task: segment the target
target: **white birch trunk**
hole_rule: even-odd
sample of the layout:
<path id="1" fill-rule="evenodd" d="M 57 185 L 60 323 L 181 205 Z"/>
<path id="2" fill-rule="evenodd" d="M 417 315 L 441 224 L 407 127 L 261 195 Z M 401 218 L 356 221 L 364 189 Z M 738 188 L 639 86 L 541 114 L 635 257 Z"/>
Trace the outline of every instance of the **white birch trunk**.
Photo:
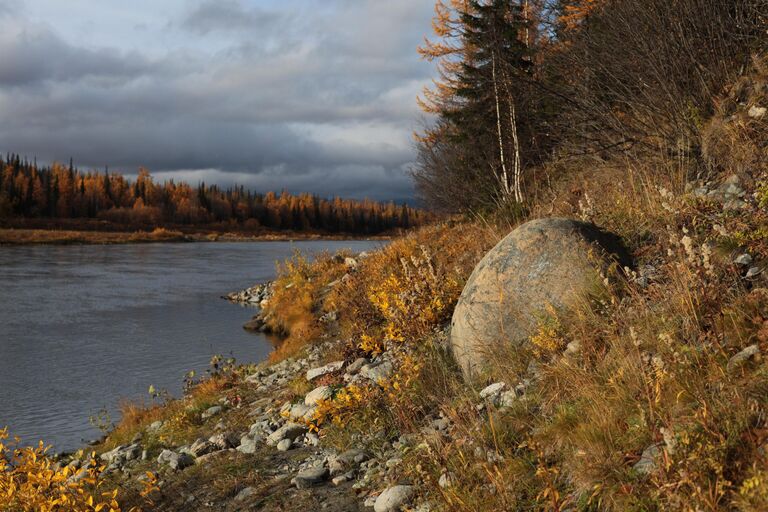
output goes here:
<path id="1" fill-rule="evenodd" d="M 504 151 L 500 103 L 496 67 L 496 59 L 495 54 L 492 54 L 492 78 L 494 93 L 497 127 L 497 131 L 499 147 L 500 161 L 502 172 L 500 180 L 504 197 L 508 198 L 510 194 L 509 178 L 505 160 Z"/>

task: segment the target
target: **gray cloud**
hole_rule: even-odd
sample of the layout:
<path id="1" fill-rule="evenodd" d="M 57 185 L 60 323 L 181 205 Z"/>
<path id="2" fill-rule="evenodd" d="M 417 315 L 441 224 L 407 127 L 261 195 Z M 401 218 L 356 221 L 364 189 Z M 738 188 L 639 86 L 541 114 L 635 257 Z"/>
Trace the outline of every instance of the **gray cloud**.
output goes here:
<path id="1" fill-rule="evenodd" d="M 48 29 L 35 27 L 22 27 L 20 31 L 11 28 L 0 33 L 0 46 L 3 56 L 0 60 L 0 86 L 14 86 L 31 85 L 48 80 L 62 81 L 100 79 L 113 83 L 119 80 L 134 78 L 142 74 L 152 71 L 152 64 L 138 54 L 125 54 L 112 50 L 90 50 L 71 46 Z"/>
<path id="2" fill-rule="evenodd" d="M 272 27 L 286 19 L 283 13 L 256 8 L 247 8 L 236 0 L 206 0 L 196 5 L 194 9 L 185 16 L 180 25 L 184 28 L 198 34 L 205 35 L 214 32 L 249 31 L 259 31 L 266 28 Z"/>
<path id="3" fill-rule="evenodd" d="M 45 20 L 29 20 L 16 13 L 0 19 L 0 115 L 15 122 L 0 124 L 1 151 L 17 151 L 44 161 L 73 159 L 81 165 L 134 171 L 142 165 L 162 177 L 206 176 L 205 180 L 229 184 L 236 182 L 262 189 L 284 189 L 359 197 L 404 198 L 413 193 L 404 170 L 414 158 L 409 136 L 418 118 L 414 98 L 428 78 L 430 67 L 419 62 L 414 49 L 428 25 L 431 8 L 410 0 L 317 2 L 310 0 L 257 10 L 234 0 L 208 0 L 176 11 L 175 17 L 161 24 L 175 43 L 164 48 L 136 44 L 103 48 L 53 30 Z M 153 31 L 142 23 L 142 34 Z"/>

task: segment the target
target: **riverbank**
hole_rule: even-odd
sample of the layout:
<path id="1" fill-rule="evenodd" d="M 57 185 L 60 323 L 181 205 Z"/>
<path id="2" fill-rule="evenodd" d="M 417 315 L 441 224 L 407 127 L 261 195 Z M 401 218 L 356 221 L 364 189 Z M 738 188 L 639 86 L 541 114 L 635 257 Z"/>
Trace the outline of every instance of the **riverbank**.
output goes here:
<path id="1" fill-rule="evenodd" d="M 630 177 L 617 172 L 614 181 L 595 183 L 591 174 L 584 174 L 591 220 L 622 237 L 636 262 L 618 287 L 601 289 L 597 301 L 576 315 L 544 324 L 523 351 L 496 356 L 487 380 L 466 382 L 448 347 L 448 323 L 463 285 L 479 260 L 508 229 L 470 223 L 444 224 L 419 230 L 360 260 L 329 256 L 310 263 L 298 256 L 284 264 L 263 307 L 266 326 L 288 337 L 266 363 L 229 368 L 193 389 L 185 399 L 149 409 L 126 410 L 124 422 L 96 449 L 105 454 L 106 482 L 120 489 L 125 504 L 164 510 L 200 509 L 209 505 L 222 510 L 302 510 L 325 507 L 334 510 L 475 510 L 562 509 L 592 502 L 599 509 L 685 509 L 685 503 L 716 511 L 731 502 L 750 512 L 764 509 L 763 487 L 754 480 L 767 469 L 760 454 L 766 442 L 755 432 L 752 412 L 765 406 L 765 312 L 764 241 L 737 235 L 764 229 L 764 184 L 729 177 L 676 189 L 667 177 L 649 174 Z M 584 205 L 572 205 L 566 186 L 551 198 L 557 215 L 575 217 Z M 704 491 L 718 482 L 717 504 Z M 708 322 L 723 315 L 728 319 L 717 327 Z M 626 190 L 638 191 L 631 202 L 625 199 Z"/>
<path id="2" fill-rule="evenodd" d="M 32 229 L 0 229 L 0 245 L 34 245 L 38 244 L 61 245 L 85 245 L 89 244 L 102 245 L 167 242 L 240 242 L 313 240 L 389 240 L 389 236 L 360 237 L 347 235 L 289 232 L 267 232 L 256 234 L 250 234 L 234 232 L 196 232 L 186 233 L 172 229 L 158 228 L 152 231 L 136 231 L 132 232 L 112 231 L 88 231 Z"/>
<path id="3" fill-rule="evenodd" d="M 69 479 L 83 474 L 84 465 L 102 469 L 96 479 L 105 489 L 116 489 L 122 509 L 298 511 L 312 509 L 387 512 L 399 510 L 562 510 L 583 505 L 587 509 L 646 510 L 727 509 L 730 502 L 748 511 L 764 510 L 763 486 L 765 437 L 756 429 L 754 412 L 765 408 L 766 291 L 762 267 L 766 254 L 765 241 L 737 235 L 765 229 L 765 182 L 747 182 L 734 176 L 675 189 L 669 177 L 649 174 L 595 183 L 592 173 L 583 174 L 591 221 L 622 237 L 636 262 L 616 287 L 606 286 L 576 315 L 544 322 L 525 348 L 494 357 L 486 380 L 466 382 L 449 348 L 449 322 L 461 289 L 478 262 L 509 228 L 465 222 L 448 223 L 421 229 L 361 258 L 328 255 L 310 263 L 298 254 L 281 266 L 266 302 L 259 287 L 241 295 L 259 299 L 268 328 L 287 337 L 264 364 L 236 366 L 217 359 L 208 378 L 192 384 L 186 397 L 146 407 L 125 406 L 121 423 L 96 446 L 95 463 L 82 452 L 58 461 Z M 576 217 L 584 206 L 571 204 L 570 187 L 563 187 L 551 198 L 558 216 Z M 717 485 L 717 503 L 710 502 L 712 485 Z M 626 190 L 637 190 L 628 202 Z"/>

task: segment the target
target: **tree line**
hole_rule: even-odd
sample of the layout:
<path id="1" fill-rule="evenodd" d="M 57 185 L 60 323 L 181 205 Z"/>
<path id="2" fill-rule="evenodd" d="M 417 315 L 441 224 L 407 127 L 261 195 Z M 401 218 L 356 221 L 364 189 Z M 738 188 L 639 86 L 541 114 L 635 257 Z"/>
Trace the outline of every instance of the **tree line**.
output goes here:
<path id="1" fill-rule="evenodd" d="M 262 227 L 277 230 L 318 231 L 337 233 L 374 234 L 398 228 L 408 228 L 422 224 L 433 218 L 428 212 L 392 202 L 383 203 L 370 200 L 326 199 L 311 194 L 255 193 L 240 186 L 226 188 L 202 183 L 196 186 L 170 180 L 157 184 L 146 169 L 140 169 L 136 180 L 129 180 L 119 173 L 82 171 L 74 167 L 71 160 L 69 166 L 57 163 L 42 167 L 15 154 L 8 154 L 0 167 L 0 218 L 99 219 L 130 226 L 185 225 L 199 225 L 221 223 L 252 230 Z"/>
<path id="2" fill-rule="evenodd" d="M 699 136 L 702 121 L 711 115 L 724 86 L 749 65 L 750 54 L 764 51 L 768 0 L 437 0 L 432 34 L 419 50 L 423 58 L 436 64 L 438 76 L 418 100 L 432 120 L 417 134 L 418 162 L 413 173 L 420 194 L 431 206 L 451 211 L 522 210 L 531 192 L 538 186 L 536 174 L 548 162 L 587 155 L 605 159 L 622 153 L 649 152 L 684 157 L 701 163 L 697 172 L 707 172 Z"/>

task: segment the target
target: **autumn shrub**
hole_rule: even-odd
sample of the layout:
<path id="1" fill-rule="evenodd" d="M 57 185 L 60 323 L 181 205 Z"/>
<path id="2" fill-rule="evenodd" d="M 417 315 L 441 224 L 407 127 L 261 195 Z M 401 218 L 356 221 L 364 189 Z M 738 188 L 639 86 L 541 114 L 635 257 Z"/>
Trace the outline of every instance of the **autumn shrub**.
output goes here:
<path id="1" fill-rule="evenodd" d="M 365 259 L 358 270 L 345 282 L 334 288 L 327 299 L 327 308 L 339 310 L 342 332 L 355 341 L 356 349 L 374 354 L 383 351 L 385 340 L 400 343 L 414 343 L 448 320 L 465 282 L 475 265 L 490 246 L 498 240 L 499 234 L 492 229 L 465 222 L 454 222 L 423 228 L 394 241 Z"/>
<path id="2" fill-rule="evenodd" d="M 50 448 L 41 442 L 36 446 L 21 446 L 18 440 L 8 442 L 9 435 L 6 428 L 0 431 L 0 511 L 15 512 L 97 512 L 101 511 L 118 512 L 122 509 L 117 501 L 118 489 L 106 489 L 102 477 L 103 466 L 97 461 L 94 454 L 86 459 L 86 464 L 81 471 L 72 466 L 59 467 L 49 455 Z"/>
<path id="3" fill-rule="evenodd" d="M 277 349 L 270 356 L 270 360 L 275 362 L 290 356 L 317 339 L 322 330 L 319 324 L 319 312 L 323 311 L 323 299 L 328 294 L 327 286 L 342 277 L 347 270 L 344 260 L 344 254 L 333 256 L 326 254 L 319 255 L 314 261 L 310 261 L 307 257 L 296 251 L 291 259 L 277 264 L 277 278 L 275 279 L 273 295 L 265 306 L 263 314 L 269 330 L 281 336 Z"/>

